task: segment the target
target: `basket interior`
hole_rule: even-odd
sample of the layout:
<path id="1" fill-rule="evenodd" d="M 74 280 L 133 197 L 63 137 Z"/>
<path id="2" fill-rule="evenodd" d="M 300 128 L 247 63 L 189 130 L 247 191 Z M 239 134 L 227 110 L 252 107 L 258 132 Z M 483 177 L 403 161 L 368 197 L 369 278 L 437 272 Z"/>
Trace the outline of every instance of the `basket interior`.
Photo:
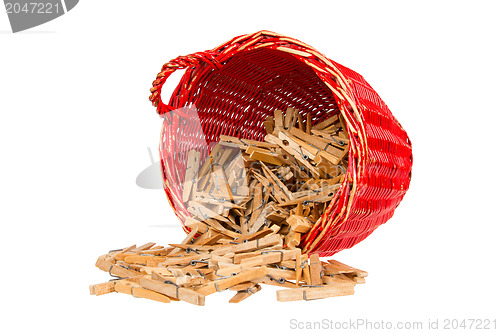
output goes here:
<path id="1" fill-rule="evenodd" d="M 263 121 L 277 109 L 284 110 L 289 106 L 299 110 L 303 116 L 311 112 L 313 124 L 340 112 L 331 91 L 310 67 L 286 52 L 261 48 L 256 50 L 240 52 L 228 60 L 220 70 L 210 71 L 192 82 L 191 95 L 190 101 L 195 105 L 202 125 L 207 143 L 216 142 L 221 134 L 230 135 L 259 140 L 263 140 L 265 133 Z"/>
<path id="2" fill-rule="evenodd" d="M 188 152 L 193 148 L 201 152 L 201 160 L 205 159 L 221 135 L 226 135 L 262 141 L 266 134 L 263 123 L 268 116 L 272 116 L 275 110 L 284 110 L 288 107 L 294 107 L 304 118 L 310 112 L 313 125 L 340 112 L 332 92 L 308 65 L 298 60 L 288 53 L 283 51 L 261 48 L 255 50 L 239 52 L 234 55 L 217 70 L 204 63 L 186 73 L 171 98 L 170 104 L 175 106 L 176 95 L 188 96 L 188 102 L 178 106 L 184 115 L 177 123 L 170 120 L 164 122 L 163 145 L 160 150 L 165 178 L 170 186 L 166 192 L 179 218 L 183 221 L 188 214 L 183 204 L 176 200 L 182 192 Z M 170 174 L 167 169 L 173 170 Z"/>

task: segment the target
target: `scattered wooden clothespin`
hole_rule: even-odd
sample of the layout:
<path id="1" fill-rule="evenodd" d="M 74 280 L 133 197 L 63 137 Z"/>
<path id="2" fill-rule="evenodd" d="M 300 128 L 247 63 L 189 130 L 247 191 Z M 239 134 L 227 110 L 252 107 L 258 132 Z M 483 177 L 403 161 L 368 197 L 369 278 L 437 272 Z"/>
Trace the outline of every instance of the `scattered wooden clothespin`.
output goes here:
<path id="1" fill-rule="evenodd" d="M 309 231 L 312 228 L 313 224 L 307 217 L 296 215 L 291 215 L 286 221 L 290 226 L 291 230 L 298 233 L 305 233 Z M 300 205 L 303 202 L 299 202 Z"/>
<path id="2" fill-rule="evenodd" d="M 118 279 L 90 286 L 91 295 L 101 295 L 116 292 L 166 303 L 173 301 L 183 301 L 196 305 L 205 305 L 205 296 L 228 289 L 238 292 L 228 301 L 235 303 L 242 301 L 261 289 L 260 283 L 289 289 L 278 290 L 277 295 L 278 301 L 308 300 L 353 294 L 355 284 L 363 283 L 366 272 L 356 269 L 333 260 L 321 262 L 317 254 L 313 254 L 308 260 L 308 254 L 302 254 L 300 249 L 284 249 L 280 234 L 272 234 L 246 242 L 234 244 L 222 242 L 211 245 L 200 245 L 190 244 L 190 235 L 180 244 L 173 244 L 169 247 L 157 247 L 153 251 L 151 243 L 141 247 L 142 251 L 130 252 L 131 246 L 122 254 L 134 262 L 138 262 L 139 271 L 122 266 L 127 263 L 119 260 L 114 264 L 107 260 L 107 255 L 99 257 L 97 266 L 103 270 L 111 273 Z M 158 254 L 164 254 L 167 258 L 157 262 L 154 267 L 146 267 L 140 257 L 153 257 Z"/>
<path id="3" fill-rule="evenodd" d="M 238 303 L 249 297 L 254 294 L 261 290 L 263 288 L 258 284 L 247 288 L 246 289 L 238 290 L 235 296 L 228 301 L 231 303 Z"/>
<path id="4" fill-rule="evenodd" d="M 311 284 L 314 285 L 321 285 L 323 284 L 322 275 L 322 266 L 318 254 L 312 254 L 310 257 L 310 268 Z"/>
<path id="5" fill-rule="evenodd" d="M 354 294 L 354 286 L 348 285 L 330 285 L 326 286 L 316 286 L 306 287 L 287 289 L 277 290 L 277 300 L 283 302 L 287 301 L 310 300 L 326 298 L 328 297 L 345 296 Z"/>

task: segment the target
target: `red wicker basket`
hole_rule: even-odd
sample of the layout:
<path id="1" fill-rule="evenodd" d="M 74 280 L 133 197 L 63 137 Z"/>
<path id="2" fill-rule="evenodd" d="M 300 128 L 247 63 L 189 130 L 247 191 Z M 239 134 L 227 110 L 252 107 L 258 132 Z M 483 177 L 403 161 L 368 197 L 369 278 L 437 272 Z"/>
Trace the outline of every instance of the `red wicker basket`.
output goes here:
<path id="1" fill-rule="evenodd" d="M 411 177 L 412 157 L 411 143 L 405 131 L 382 100 L 361 75 L 329 59 L 310 46 L 295 39 L 267 31 L 236 37 L 214 49 L 178 57 L 165 64 L 153 83 L 150 100 L 164 118 L 160 146 L 165 190 L 169 200 L 185 229 L 184 222 L 189 215 L 181 199 L 181 188 L 186 167 L 187 152 L 194 147 L 208 151 L 222 134 L 259 140 L 263 140 L 265 133 L 263 121 L 277 109 L 297 108 L 303 116 L 310 112 L 314 124 L 340 112 L 347 125 L 350 143 L 348 170 L 344 182 L 327 209 L 308 234 L 302 239 L 301 248 L 306 252 L 328 256 L 353 246 L 364 239 L 391 217 L 408 189 Z M 174 70 L 187 69 L 167 104 L 161 101 L 161 89 Z"/>

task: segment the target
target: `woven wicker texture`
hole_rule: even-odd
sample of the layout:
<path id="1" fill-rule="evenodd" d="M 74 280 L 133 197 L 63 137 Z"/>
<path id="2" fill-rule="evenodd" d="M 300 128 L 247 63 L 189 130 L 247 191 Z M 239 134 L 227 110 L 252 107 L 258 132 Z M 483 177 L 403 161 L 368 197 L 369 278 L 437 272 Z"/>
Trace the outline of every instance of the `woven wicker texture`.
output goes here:
<path id="1" fill-rule="evenodd" d="M 340 112 L 346 122 L 350 141 L 349 164 L 345 180 L 328 207 L 309 233 L 302 238 L 301 246 L 305 252 L 328 256 L 353 246 L 367 237 L 379 226 L 391 218 L 409 187 L 412 163 L 411 143 L 405 131 L 391 113 L 386 105 L 361 75 L 327 58 L 312 47 L 294 39 L 268 31 L 261 31 L 256 33 L 236 37 L 214 49 L 179 57 L 165 64 L 152 85 L 150 100 L 164 118 L 160 147 L 165 188 L 169 200 L 182 223 L 189 215 L 181 199 L 181 187 L 186 167 L 187 152 L 194 148 L 201 150 L 203 159 L 221 134 L 260 140 L 265 136 L 263 121 L 277 109 L 297 108 L 303 116 L 311 112 L 313 125 Z M 185 72 L 167 104 L 161 100 L 161 88 L 173 71 L 185 68 Z"/>

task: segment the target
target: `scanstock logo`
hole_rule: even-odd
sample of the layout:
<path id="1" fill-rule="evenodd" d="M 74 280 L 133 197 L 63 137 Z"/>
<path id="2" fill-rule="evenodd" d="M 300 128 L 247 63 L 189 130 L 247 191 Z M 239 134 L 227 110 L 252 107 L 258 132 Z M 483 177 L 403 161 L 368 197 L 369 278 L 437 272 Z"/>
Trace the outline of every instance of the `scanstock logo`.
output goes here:
<path id="1" fill-rule="evenodd" d="M 13 33 L 25 30 L 46 23 L 65 14 L 72 9 L 78 4 L 79 0 L 3 0 Z"/>

